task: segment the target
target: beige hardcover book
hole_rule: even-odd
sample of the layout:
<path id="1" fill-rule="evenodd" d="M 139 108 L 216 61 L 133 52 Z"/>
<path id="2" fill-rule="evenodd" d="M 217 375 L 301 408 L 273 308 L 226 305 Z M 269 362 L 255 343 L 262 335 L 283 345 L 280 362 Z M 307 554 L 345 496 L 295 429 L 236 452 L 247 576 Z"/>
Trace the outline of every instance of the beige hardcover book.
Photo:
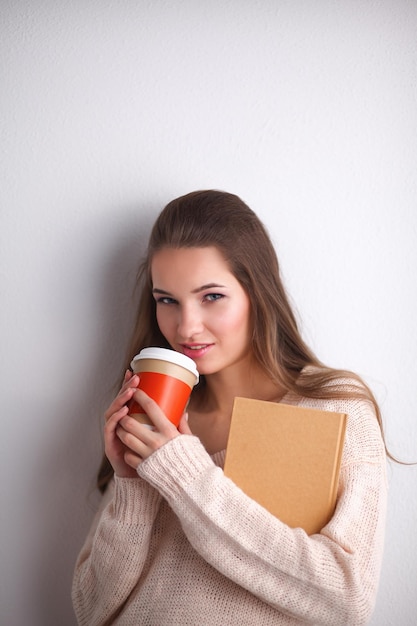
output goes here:
<path id="1" fill-rule="evenodd" d="M 225 461 L 224 474 L 229 477 L 248 495 L 290 527 L 302 527 L 309 535 L 319 532 L 331 518 L 334 513 L 347 418 L 345 414 L 237 397 L 234 404 Z"/>

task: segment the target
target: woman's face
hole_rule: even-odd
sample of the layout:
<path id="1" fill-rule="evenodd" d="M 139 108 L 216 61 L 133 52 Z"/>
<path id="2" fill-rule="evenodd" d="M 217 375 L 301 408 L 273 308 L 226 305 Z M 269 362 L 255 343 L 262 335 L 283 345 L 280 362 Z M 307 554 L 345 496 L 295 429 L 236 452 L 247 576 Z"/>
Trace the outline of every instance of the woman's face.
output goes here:
<path id="1" fill-rule="evenodd" d="M 249 361 L 251 353 L 251 344 L 250 301 L 245 291 L 231 272 L 221 252 L 216 247 L 203 247 L 201 248 L 165 248 L 155 254 L 151 266 L 153 293 L 156 303 L 157 322 L 162 333 L 172 348 L 189 356 L 196 362 L 200 374 L 209 375 Z"/>

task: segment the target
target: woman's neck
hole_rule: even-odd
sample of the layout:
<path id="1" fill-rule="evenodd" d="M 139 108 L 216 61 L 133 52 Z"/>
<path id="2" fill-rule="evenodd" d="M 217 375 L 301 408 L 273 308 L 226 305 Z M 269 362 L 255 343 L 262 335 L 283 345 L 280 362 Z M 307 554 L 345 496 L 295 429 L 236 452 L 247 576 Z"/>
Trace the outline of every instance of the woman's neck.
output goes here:
<path id="1" fill-rule="evenodd" d="M 258 365 L 252 365 L 239 372 L 237 368 L 226 370 L 205 377 L 205 387 L 198 401 L 198 410 L 202 412 L 215 412 L 224 415 L 230 415 L 235 397 L 244 397 L 277 402 L 283 397 L 285 390 L 281 388 L 264 373 Z"/>
<path id="2" fill-rule="evenodd" d="M 247 367 L 239 373 L 236 368 L 205 377 L 205 385 L 198 394 L 193 394 L 189 407 L 189 425 L 194 435 L 198 436 L 210 454 L 226 449 L 234 400 L 237 396 L 277 402 L 283 397 L 284 391 L 271 381 L 259 367 Z"/>

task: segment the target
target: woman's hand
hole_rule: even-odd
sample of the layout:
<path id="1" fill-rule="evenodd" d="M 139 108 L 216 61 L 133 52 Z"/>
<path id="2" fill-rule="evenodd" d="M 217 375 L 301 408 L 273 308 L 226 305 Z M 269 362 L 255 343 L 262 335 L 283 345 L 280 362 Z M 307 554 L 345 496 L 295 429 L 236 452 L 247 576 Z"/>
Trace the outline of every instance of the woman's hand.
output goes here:
<path id="1" fill-rule="evenodd" d="M 138 467 L 142 461 L 146 459 L 154 452 L 171 440 L 182 434 L 192 434 L 188 426 L 186 414 L 184 414 L 180 422 L 178 429 L 170 422 L 161 409 L 154 400 L 147 395 L 144 391 L 137 389 L 132 394 L 135 400 L 142 408 L 148 416 L 154 425 L 153 429 L 140 423 L 126 413 L 119 418 L 116 433 L 125 450 L 124 461 L 133 472 Z"/>
<path id="2" fill-rule="evenodd" d="M 141 462 L 161 446 L 180 434 L 191 434 L 185 415 L 181 419 L 178 429 L 169 421 L 161 409 L 144 391 L 136 389 L 139 383 L 139 377 L 127 371 L 120 392 L 104 414 L 105 420 L 104 435 L 105 453 L 117 476 L 123 478 L 137 477 L 136 469 Z M 128 415 L 127 403 L 134 397 L 148 415 L 154 425 L 154 431 Z"/>
<path id="3" fill-rule="evenodd" d="M 128 412 L 128 408 L 126 405 L 133 396 L 139 382 L 139 377 L 127 370 L 120 392 L 104 414 L 105 419 L 104 436 L 105 453 L 114 470 L 115 474 L 120 477 L 137 477 L 137 473 L 125 461 L 125 456 L 127 452 L 126 447 L 116 433 L 120 420 L 124 418 Z"/>

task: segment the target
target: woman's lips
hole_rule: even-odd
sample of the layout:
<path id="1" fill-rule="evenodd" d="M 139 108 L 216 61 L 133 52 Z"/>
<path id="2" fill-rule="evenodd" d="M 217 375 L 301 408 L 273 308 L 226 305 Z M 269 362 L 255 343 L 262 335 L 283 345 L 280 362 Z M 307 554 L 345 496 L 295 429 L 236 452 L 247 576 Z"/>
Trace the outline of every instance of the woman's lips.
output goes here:
<path id="1" fill-rule="evenodd" d="M 194 360 L 200 358 L 206 354 L 211 348 L 214 344 L 204 344 L 201 343 L 197 344 L 182 344 L 182 349 L 184 354 Z"/>

